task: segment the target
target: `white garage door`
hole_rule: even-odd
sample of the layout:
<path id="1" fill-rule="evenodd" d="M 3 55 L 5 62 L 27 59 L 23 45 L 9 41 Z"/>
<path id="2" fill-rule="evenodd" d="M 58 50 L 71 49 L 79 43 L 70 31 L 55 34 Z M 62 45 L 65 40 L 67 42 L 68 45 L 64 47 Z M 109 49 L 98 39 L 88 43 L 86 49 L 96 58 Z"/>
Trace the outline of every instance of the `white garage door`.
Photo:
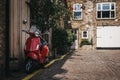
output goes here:
<path id="1" fill-rule="evenodd" d="M 119 27 L 117 26 L 103 26 L 105 27 L 102 26 L 98 26 L 97 29 L 97 47 L 110 48 L 120 48 L 120 25 Z"/>

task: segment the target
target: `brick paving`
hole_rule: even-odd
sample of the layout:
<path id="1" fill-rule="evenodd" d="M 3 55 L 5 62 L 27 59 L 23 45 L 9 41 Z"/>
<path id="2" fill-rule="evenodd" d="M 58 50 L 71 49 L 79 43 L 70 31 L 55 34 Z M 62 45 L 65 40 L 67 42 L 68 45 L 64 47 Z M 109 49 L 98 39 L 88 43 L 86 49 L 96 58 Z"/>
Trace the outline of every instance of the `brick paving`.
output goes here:
<path id="1" fill-rule="evenodd" d="M 56 62 L 47 68 L 39 70 L 41 71 L 31 79 L 29 80 L 120 80 L 120 50 L 96 50 L 92 51 L 88 50 L 79 50 L 81 51 L 76 51 L 68 55 L 62 60 L 60 60 Z M 20 71 L 13 72 L 11 77 L 6 77 L 6 79 L 0 79 L 3 80 L 22 80 L 27 74 L 23 71 L 20 70 Z"/>
<path id="2" fill-rule="evenodd" d="M 96 50 L 94 51 L 79 51 L 72 53 L 74 54 L 69 55 L 64 59 L 60 61 L 57 62 L 48 68 L 41 70 L 40 73 L 33 77 L 31 80 L 120 80 L 120 50 Z"/>

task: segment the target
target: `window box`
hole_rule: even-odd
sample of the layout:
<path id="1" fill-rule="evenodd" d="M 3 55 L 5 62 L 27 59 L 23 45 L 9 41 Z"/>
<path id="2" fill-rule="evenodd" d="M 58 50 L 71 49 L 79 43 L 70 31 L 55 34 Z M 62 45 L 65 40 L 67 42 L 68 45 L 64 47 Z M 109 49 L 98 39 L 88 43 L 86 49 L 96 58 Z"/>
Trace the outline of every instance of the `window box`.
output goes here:
<path id="1" fill-rule="evenodd" d="M 80 42 L 80 47 L 82 47 L 84 45 L 92 45 L 93 41 L 92 43 L 92 39 L 90 42 L 88 39 L 82 39 L 81 44 Z"/>

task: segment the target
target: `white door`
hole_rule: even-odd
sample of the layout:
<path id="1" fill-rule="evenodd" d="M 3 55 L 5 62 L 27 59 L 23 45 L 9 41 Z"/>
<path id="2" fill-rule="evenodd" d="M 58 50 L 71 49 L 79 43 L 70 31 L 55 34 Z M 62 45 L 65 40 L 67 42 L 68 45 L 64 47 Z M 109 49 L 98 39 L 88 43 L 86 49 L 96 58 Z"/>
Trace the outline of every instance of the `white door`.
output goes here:
<path id="1" fill-rule="evenodd" d="M 76 49 L 74 50 L 78 49 L 78 30 L 73 30 L 74 35 L 75 33 L 76 38 L 74 42 L 72 44 L 71 49 Z"/>
<path id="2" fill-rule="evenodd" d="M 103 26 L 105 27 L 102 26 L 98 26 L 97 29 L 97 47 L 110 48 L 120 48 L 120 25 L 119 27 L 117 26 Z"/>

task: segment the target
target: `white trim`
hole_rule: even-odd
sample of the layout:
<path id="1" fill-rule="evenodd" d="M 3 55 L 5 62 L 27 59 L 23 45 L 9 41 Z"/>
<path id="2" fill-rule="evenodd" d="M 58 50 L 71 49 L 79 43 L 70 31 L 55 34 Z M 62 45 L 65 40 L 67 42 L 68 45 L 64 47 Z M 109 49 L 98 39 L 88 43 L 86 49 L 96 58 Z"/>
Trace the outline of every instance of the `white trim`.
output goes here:
<path id="1" fill-rule="evenodd" d="M 96 19 L 114 19 L 116 18 L 116 3 L 114 2 L 103 2 L 101 3 L 97 3 L 96 6 Z M 111 13 L 110 12 L 110 17 L 108 18 L 102 18 L 102 11 L 111 11 L 109 12 L 114 11 L 114 17 L 113 18 L 111 17 Z M 103 4 L 110 4 L 110 10 L 103 10 Z M 98 18 L 97 12 L 100 11 L 101 11 L 101 18 Z M 98 10 L 98 4 L 102 5 L 101 6 L 101 8 L 102 9 Z M 111 5 L 114 4 L 114 10 L 111 9 Z"/>
<path id="2" fill-rule="evenodd" d="M 74 4 L 73 5 L 73 20 L 82 20 L 82 7 L 81 9 L 82 5 L 83 4 L 76 3 Z M 80 18 L 76 19 L 75 17 L 74 19 L 74 12 L 81 12 L 81 14 Z M 77 11 L 77 8 L 75 11 L 75 6 L 79 6 Z"/>
<path id="3" fill-rule="evenodd" d="M 82 39 L 88 39 L 88 31 L 84 30 L 85 31 L 82 31 Z M 84 33 L 83 32 L 86 31 L 87 33 L 87 37 L 84 37 L 83 35 Z"/>

